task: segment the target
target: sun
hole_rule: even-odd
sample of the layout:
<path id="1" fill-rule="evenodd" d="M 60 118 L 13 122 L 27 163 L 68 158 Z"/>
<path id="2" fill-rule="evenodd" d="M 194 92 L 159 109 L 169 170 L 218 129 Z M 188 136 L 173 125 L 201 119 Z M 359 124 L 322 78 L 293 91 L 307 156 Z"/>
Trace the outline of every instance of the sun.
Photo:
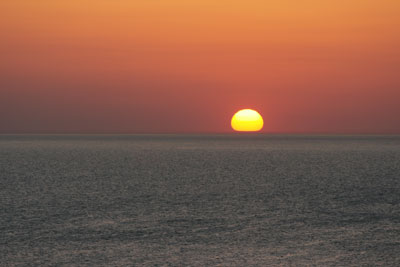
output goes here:
<path id="1" fill-rule="evenodd" d="M 264 124 L 262 116 L 256 111 L 251 109 L 242 109 L 235 113 L 233 117 L 232 116 L 231 124 L 232 128 L 236 131 L 247 132 L 254 132 L 259 131 L 263 128 L 263 124 Z"/>

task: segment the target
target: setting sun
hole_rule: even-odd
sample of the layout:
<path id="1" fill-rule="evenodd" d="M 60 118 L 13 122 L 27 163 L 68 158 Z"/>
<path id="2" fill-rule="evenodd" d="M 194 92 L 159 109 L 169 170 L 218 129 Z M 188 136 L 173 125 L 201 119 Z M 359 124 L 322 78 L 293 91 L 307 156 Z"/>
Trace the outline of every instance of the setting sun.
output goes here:
<path id="1" fill-rule="evenodd" d="M 263 119 L 261 115 L 256 111 L 251 109 L 244 109 L 235 113 L 233 117 L 232 116 L 231 124 L 232 128 L 236 131 L 242 131 L 249 132 L 260 131 L 263 127 Z"/>

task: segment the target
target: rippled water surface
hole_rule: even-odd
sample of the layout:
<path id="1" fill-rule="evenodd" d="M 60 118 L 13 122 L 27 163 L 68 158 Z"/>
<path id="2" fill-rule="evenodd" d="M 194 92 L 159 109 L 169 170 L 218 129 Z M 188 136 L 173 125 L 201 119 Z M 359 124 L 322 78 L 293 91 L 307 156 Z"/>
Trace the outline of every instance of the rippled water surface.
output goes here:
<path id="1" fill-rule="evenodd" d="M 190 265 L 194 266 L 215 265 L 227 266 L 266 265 L 331 265 L 344 266 L 373 265 L 400 266 L 400 136 L 346 136 L 188 135 L 74 136 L 0 136 L 0 266 L 49 265 L 110 266 L 133 265 Z"/>

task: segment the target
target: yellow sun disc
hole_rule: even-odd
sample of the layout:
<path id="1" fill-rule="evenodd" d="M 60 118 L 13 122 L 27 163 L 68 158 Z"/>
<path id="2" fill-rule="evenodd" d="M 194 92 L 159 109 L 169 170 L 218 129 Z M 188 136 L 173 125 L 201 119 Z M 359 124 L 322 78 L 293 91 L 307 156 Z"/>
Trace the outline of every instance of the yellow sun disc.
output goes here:
<path id="1" fill-rule="evenodd" d="M 234 114 L 232 118 L 231 123 L 232 128 L 236 131 L 242 131 L 249 132 L 260 131 L 263 127 L 263 119 L 261 115 L 256 111 L 251 109 L 243 109 Z"/>

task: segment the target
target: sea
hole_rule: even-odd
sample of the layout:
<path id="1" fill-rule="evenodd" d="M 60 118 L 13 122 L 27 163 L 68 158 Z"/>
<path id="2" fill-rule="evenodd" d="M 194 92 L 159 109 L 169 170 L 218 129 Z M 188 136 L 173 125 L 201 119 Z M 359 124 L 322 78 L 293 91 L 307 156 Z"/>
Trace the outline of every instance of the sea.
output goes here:
<path id="1" fill-rule="evenodd" d="M 0 266 L 400 266 L 400 136 L 297 135 L 241 134 L 214 135 L 0 135 Z"/>

